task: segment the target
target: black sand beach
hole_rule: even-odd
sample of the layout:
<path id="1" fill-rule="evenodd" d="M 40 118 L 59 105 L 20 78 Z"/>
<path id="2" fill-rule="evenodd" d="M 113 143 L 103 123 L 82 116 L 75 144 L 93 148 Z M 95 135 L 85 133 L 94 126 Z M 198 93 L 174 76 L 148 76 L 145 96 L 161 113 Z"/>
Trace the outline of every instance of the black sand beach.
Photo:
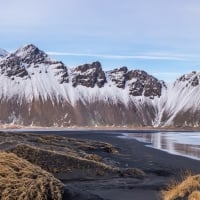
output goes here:
<path id="1" fill-rule="evenodd" d="M 67 136 L 70 137 L 85 139 L 89 139 L 107 142 L 112 144 L 116 147 L 120 149 L 120 153 L 127 156 L 119 158 L 117 155 L 116 160 L 118 162 L 122 165 L 127 166 L 136 167 L 145 171 L 146 172 L 153 172 L 159 174 L 157 175 L 162 175 L 167 176 L 168 174 L 172 174 L 176 175 L 182 173 L 186 171 L 190 171 L 193 173 L 200 173 L 200 161 L 188 158 L 181 156 L 174 155 L 152 148 L 146 147 L 144 143 L 139 142 L 133 139 L 123 139 L 116 137 L 122 135 L 119 133 L 112 133 L 105 131 L 87 131 L 89 132 L 73 133 L 67 133 Z"/>
<path id="2" fill-rule="evenodd" d="M 103 199 L 114 200 L 148 200 L 155 200 L 160 199 L 160 191 L 164 188 L 169 184 L 171 180 L 175 179 L 179 179 L 184 173 L 189 171 L 193 174 L 197 174 L 200 173 L 200 162 L 196 160 L 191 159 L 180 156 L 173 155 L 168 153 L 144 146 L 144 144 L 132 139 L 123 139 L 116 137 L 119 136 L 121 131 L 99 131 L 60 131 L 56 132 L 52 131 L 38 132 L 36 133 L 49 134 L 53 134 L 75 138 L 82 139 L 88 139 L 106 142 L 110 143 L 118 149 L 120 153 L 118 154 L 106 154 L 101 156 L 107 156 L 107 159 L 111 159 L 115 161 L 117 166 L 124 167 L 129 167 L 138 168 L 144 171 L 146 175 L 144 179 L 127 178 L 119 178 L 84 181 L 76 180 L 69 182 L 69 181 L 65 183 L 66 187 L 75 189 L 79 192 L 88 192 L 99 196 Z M 81 199 L 75 195 L 74 199 Z M 82 199 L 87 199 L 86 197 Z"/>

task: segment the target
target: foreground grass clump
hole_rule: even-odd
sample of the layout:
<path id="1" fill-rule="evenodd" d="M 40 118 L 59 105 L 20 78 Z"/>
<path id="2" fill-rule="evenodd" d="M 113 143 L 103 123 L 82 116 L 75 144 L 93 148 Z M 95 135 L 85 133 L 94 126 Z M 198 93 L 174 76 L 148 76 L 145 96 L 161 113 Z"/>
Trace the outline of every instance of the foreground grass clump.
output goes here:
<path id="1" fill-rule="evenodd" d="M 168 190 L 162 192 L 163 196 L 163 200 L 200 200 L 200 175 L 196 175 L 194 176 L 188 175 L 182 182 L 173 184 L 170 186 Z"/>
<path id="2" fill-rule="evenodd" d="M 4 133 L 0 133 L 0 149 L 6 152 L 13 153 L 19 157 L 28 161 L 34 165 L 38 166 L 50 173 L 54 174 L 55 177 L 63 181 L 68 181 L 74 179 L 89 179 L 110 177 L 127 177 L 142 178 L 145 176 L 144 172 L 138 169 L 127 169 L 121 168 L 120 164 L 113 158 L 117 155 L 121 156 L 117 148 L 111 144 L 92 140 L 84 139 L 78 139 L 65 137 L 54 135 L 23 133 L 6 133 L 2 132 Z"/>
<path id="3" fill-rule="evenodd" d="M 106 170 L 106 169 L 110 170 L 113 169 L 109 166 L 103 163 L 97 162 L 94 160 L 90 160 L 85 158 L 81 158 L 81 157 L 77 155 L 75 156 L 69 152 L 62 152 L 64 153 L 52 151 L 42 149 L 28 145 L 24 144 L 21 144 L 19 145 L 9 151 L 11 152 L 22 158 L 27 160 L 32 163 L 39 166 L 47 171 L 51 173 L 68 173 L 74 169 L 85 169 L 83 170 L 90 169 L 95 169 L 95 170 L 99 169 Z"/>
<path id="4" fill-rule="evenodd" d="M 126 169 L 122 169 L 111 166 L 101 162 L 101 157 L 95 154 L 87 154 L 82 158 L 79 154 L 75 155 L 69 151 L 67 152 L 45 150 L 40 148 L 24 144 L 20 144 L 9 150 L 9 151 L 26 160 L 27 160 L 33 164 L 39 166 L 43 169 L 51 173 L 52 173 L 56 176 L 61 175 L 61 179 L 81 178 L 86 178 L 86 179 L 90 178 L 107 176 L 114 176 L 142 178 L 144 177 L 144 172 L 138 169 L 130 168 Z"/>
<path id="5" fill-rule="evenodd" d="M 5 153 L 1 152 L 0 155 L 0 200 L 28 200 L 32 199 L 43 200 L 62 200 L 62 190 L 63 186 L 61 182 L 53 177 L 54 176 L 47 172 L 23 159 L 18 157 L 12 153 Z"/>

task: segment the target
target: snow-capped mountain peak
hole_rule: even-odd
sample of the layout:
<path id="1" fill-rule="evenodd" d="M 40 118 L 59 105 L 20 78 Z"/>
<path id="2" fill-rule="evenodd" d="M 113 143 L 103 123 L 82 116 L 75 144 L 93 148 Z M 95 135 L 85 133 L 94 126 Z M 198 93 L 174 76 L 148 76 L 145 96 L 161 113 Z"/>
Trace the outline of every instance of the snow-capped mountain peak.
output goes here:
<path id="1" fill-rule="evenodd" d="M 126 66 L 105 72 L 102 67 L 101 63 L 97 61 L 90 64 L 84 64 L 69 70 L 62 62 L 51 59 L 48 55 L 33 44 L 29 44 L 22 47 L 16 51 L 7 55 L 0 60 L 0 108 L 1 112 L 0 119 L 0 123 L 16 123 L 30 125 L 30 124 L 48 126 L 64 126 L 73 125 L 82 126 L 111 125 L 134 126 L 200 126 L 200 72 L 194 72 L 184 75 L 177 79 L 174 83 L 169 85 L 144 71 L 140 70 L 129 70 Z"/>
<path id="2" fill-rule="evenodd" d="M 27 64 L 34 63 L 32 62 L 37 63 L 41 63 L 45 61 L 49 61 L 50 59 L 47 54 L 43 51 L 39 49 L 39 48 L 32 44 L 27 44 L 29 45 L 26 45 L 20 48 L 12 54 L 15 55 L 13 56 L 20 57 L 21 61 Z"/>
<path id="3" fill-rule="evenodd" d="M 180 83 L 180 82 L 185 84 L 187 86 L 185 87 L 190 86 L 194 86 L 194 87 L 199 85 L 200 83 L 200 72 L 192 71 L 194 72 L 188 73 L 190 74 L 185 74 L 178 79 L 177 80 L 175 83 L 176 84 Z"/>
<path id="4" fill-rule="evenodd" d="M 6 76 L 14 80 L 15 76 L 23 78 L 29 78 L 29 79 L 34 75 L 42 74 L 40 75 L 41 79 L 43 73 L 53 73 L 53 75 L 57 76 L 61 83 L 68 80 L 64 79 L 68 76 L 67 69 L 63 63 L 61 62 L 55 61 L 50 58 L 47 54 L 32 44 L 29 44 L 18 49 L 18 50 L 4 58 L 0 61 L 0 72 Z"/>
<path id="5" fill-rule="evenodd" d="M 105 73 L 103 70 L 100 62 L 97 61 L 90 64 L 87 64 L 81 65 L 73 69 L 72 78 L 72 83 L 74 87 L 79 86 L 77 85 L 82 85 L 82 86 L 94 88 L 96 84 L 99 88 L 100 88 L 104 86 L 104 85 L 107 81 L 106 78 Z"/>

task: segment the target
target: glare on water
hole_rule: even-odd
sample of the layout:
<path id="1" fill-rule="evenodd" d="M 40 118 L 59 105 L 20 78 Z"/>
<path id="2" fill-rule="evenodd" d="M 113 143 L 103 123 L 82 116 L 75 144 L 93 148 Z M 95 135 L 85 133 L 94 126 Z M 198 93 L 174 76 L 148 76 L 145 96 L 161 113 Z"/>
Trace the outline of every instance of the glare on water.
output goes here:
<path id="1" fill-rule="evenodd" d="M 165 151 L 172 154 L 181 155 L 187 157 L 189 157 L 195 159 L 200 160 L 200 132 L 158 132 L 156 133 L 124 133 L 122 137 L 125 138 L 132 138 L 142 142 L 146 143 L 146 146 L 154 148 Z"/>

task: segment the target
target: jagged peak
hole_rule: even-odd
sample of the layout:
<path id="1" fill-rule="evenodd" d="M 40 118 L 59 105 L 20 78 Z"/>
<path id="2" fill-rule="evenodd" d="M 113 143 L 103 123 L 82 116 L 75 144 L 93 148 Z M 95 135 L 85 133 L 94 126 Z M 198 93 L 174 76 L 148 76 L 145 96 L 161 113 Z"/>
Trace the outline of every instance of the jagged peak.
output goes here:
<path id="1" fill-rule="evenodd" d="M 190 85 L 192 86 L 196 86 L 200 84 L 200 72 L 192 71 L 191 73 L 185 74 L 181 76 L 181 77 L 176 80 L 175 84 L 182 82 L 186 83 L 186 86 Z"/>
<path id="2" fill-rule="evenodd" d="M 13 53 L 9 54 L 5 59 L 1 59 L 0 66 L 0 73 L 3 74 L 8 77 L 12 80 L 16 77 L 26 78 L 25 79 L 29 78 L 29 79 L 37 74 L 41 74 L 41 76 L 44 72 L 46 74 L 49 72 L 53 73 L 53 74 L 59 82 L 60 83 L 64 83 L 68 82 L 68 72 L 67 68 L 62 62 L 53 60 L 44 52 L 34 45 L 33 44 L 29 44 L 23 46 L 17 50 Z"/>
<path id="3" fill-rule="evenodd" d="M 36 49 L 39 49 L 36 45 L 32 44 L 26 44 L 22 46 L 16 51 L 28 51 Z"/>
<path id="4" fill-rule="evenodd" d="M 78 71 L 82 73 L 85 72 L 90 69 L 94 69 L 96 71 L 97 70 L 98 71 L 102 71 L 102 66 L 100 62 L 98 61 L 94 61 L 96 62 L 92 62 L 91 64 L 85 63 L 87 64 L 80 65 L 74 68 L 73 70 L 74 72 L 78 72 Z"/>
<path id="5" fill-rule="evenodd" d="M 45 52 L 41 50 L 36 46 L 32 44 L 29 44 L 25 45 L 15 51 L 13 54 L 16 56 L 23 58 L 27 56 L 30 56 L 28 57 L 33 56 L 35 58 L 37 56 L 48 57 L 48 56 Z"/>
<path id="6" fill-rule="evenodd" d="M 123 67 L 118 67 L 108 71 L 106 72 L 109 73 L 113 74 L 116 73 L 120 73 L 120 72 L 125 73 L 129 70 L 128 69 L 126 66 L 121 66 Z"/>
<path id="7" fill-rule="evenodd" d="M 105 73 L 102 68 L 101 63 L 98 61 L 97 61 L 90 64 L 79 65 L 79 66 L 73 69 L 73 73 L 72 82 L 74 87 L 76 87 L 78 85 L 82 85 L 84 86 L 93 88 L 97 84 L 98 87 L 103 87 L 106 82 L 107 82 L 106 78 Z"/>
<path id="8" fill-rule="evenodd" d="M 159 80 L 155 77 L 143 70 L 135 69 L 133 70 L 131 70 L 127 72 L 127 76 L 126 74 L 128 80 L 132 80 L 132 79 L 136 80 L 137 79 L 139 81 L 147 81 L 149 80 L 159 82 Z"/>
<path id="9" fill-rule="evenodd" d="M 193 72 L 189 73 L 183 75 L 179 78 L 176 80 L 182 81 L 186 81 L 192 79 L 193 77 L 197 77 L 200 76 L 200 72 L 192 71 Z"/>

